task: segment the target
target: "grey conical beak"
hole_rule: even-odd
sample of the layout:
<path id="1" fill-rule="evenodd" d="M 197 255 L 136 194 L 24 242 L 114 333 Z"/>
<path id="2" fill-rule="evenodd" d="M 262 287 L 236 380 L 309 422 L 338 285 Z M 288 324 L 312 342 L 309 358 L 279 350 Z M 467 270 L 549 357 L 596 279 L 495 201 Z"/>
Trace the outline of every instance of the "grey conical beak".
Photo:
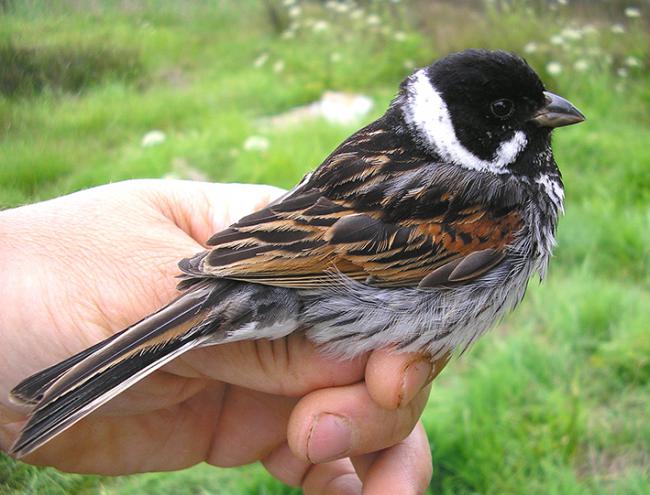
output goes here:
<path id="1" fill-rule="evenodd" d="M 545 106 L 539 110 L 531 120 L 540 126 L 554 128 L 579 123 L 585 120 L 585 116 L 574 106 L 567 100 L 551 92 L 545 91 L 544 93 L 546 100 Z"/>

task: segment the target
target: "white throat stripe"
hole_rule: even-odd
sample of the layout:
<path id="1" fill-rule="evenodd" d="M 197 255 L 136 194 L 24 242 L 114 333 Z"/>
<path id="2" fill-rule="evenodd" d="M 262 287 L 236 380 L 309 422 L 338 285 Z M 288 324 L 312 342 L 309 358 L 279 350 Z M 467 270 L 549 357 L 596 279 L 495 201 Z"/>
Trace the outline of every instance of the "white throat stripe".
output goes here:
<path id="1" fill-rule="evenodd" d="M 526 134 L 517 130 L 510 139 L 502 143 L 496 151 L 494 158 L 490 161 L 479 158 L 460 143 L 456 135 L 447 106 L 422 69 L 415 73 L 408 84 L 408 91 L 404 114 L 405 119 L 438 154 L 441 158 L 466 168 L 481 171 L 487 171 L 498 174 L 507 172 L 507 165 L 512 164 L 527 144 Z"/>

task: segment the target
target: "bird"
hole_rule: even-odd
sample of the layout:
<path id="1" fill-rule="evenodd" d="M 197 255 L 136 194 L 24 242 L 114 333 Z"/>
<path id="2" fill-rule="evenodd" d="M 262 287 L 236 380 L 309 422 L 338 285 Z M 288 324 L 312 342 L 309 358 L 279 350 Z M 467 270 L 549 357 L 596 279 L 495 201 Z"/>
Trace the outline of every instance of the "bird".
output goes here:
<path id="1" fill-rule="evenodd" d="M 463 351 L 520 302 L 534 273 L 544 278 L 554 245 L 557 220 L 563 212 L 564 186 L 550 146 L 552 129 L 585 121 L 584 115 L 567 100 L 547 90 L 538 75 L 523 58 L 509 51 L 470 49 L 448 55 L 406 77 L 384 115 L 347 138 L 293 189 L 268 206 L 240 219 L 207 240 L 208 249 L 179 262 L 179 296 L 160 310 L 103 341 L 22 381 L 10 392 L 13 401 L 30 407 L 29 418 L 10 451 L 16 458 L 29 454 L 147 375 L 193 348 L 251 339 L 277 339 L 299 331 L 326 353 L 344 360 L 380 348 L 423 352 L 438 360 Z"/>

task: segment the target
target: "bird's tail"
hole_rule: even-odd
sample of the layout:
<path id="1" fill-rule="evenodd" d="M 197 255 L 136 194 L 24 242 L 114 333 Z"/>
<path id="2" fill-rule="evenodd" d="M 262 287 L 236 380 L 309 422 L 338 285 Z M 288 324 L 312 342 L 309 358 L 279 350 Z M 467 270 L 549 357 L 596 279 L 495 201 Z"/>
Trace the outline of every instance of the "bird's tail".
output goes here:
<path id="1" fill-rule="evenodd" d="M 28 420 L 10 452 L 18 457 L 25 456 L 68 428 L 112 398 L 179 355 L 204 343 L 208 336 L 207 327 L 217 324 L 210 316 L 213 303 L 225 287 L 213 281 L 204 281 L 196 284 L 182 295 L 160 310 L 128 328 L 66 360 L 31 376 L 15 387 L 11 392 L 13 401 L 34 405 Z"/>

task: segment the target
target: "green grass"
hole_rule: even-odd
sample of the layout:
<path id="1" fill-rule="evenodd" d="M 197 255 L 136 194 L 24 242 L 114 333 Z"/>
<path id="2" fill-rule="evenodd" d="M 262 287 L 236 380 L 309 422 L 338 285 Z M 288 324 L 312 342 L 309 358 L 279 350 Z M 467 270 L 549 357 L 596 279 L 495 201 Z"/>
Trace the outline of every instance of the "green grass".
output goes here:
<path id="1" fill-rule="evenodd" d="M 39 2 L 14 3 L 0 18 L 0 58 L 28 54 L 29 69 L 14 68 L 25 80 L 18 90 L 0 95 L 0 206 L 9 207 L 116 180 L 182 173 L 181 162 L 217 181 L 265 182 L 287 187 L 320 162 L 353 129 L 316 122 L 275 131 L 260 124 L 260 119 L 317 99 L 325 89 L 362 91 L 373 96 L 379 116 L 412 65 L 423 65 L 446 51 L 472 46 L 500 47 L 526 53 L 552 89 L 572 99 L 588 117 L 586 124 L 558 131 L 553 144 L 567 187 L 567 213 L 560 223 L 558 248 L 545 284 L 532 283 L 523 305 L 463 358 L 452 362 L 434 386 L 424 417 L 434 458 L 433 494 L 650 494 L 650 176 L 650 53 L 645 10 L 641 19 L 626 19 L 619 4 L 599 10 L 543 6 L 531 13 L 533 2 L 496 2 L 483 9 L 479 0 L 456 6 L 440 2 L 371 3 L 360 20 L 322 10 L 318 3 L 304 3 L 300 19 L 317 18 L 329 22 L 327 31 L 300 30 L 288 39 L 279 32 L 291 24 L 286 10 L 276 3 L 277 25 L 259 3 L 247 2 L 244 9 L 233 2 L 93 2 L 90 7 L 71 1 L 52 5 Z M 105 478 L 64 474 L 15 462 L 0 456 L 0 493 L 233 493 L 292 493 L 255 467 L 227 470 L 201 466 L 175 473 Z M 251 135 L 267 136 L 271 144 L 266 152 L 243 151 L 243 142 Z M 166 132 L 165 143 L 143 148 L 140 139 L 153 128 Z M 548 70 L 551 60 L 562 64 L 560 74 Z M 612 33 L 611 23 L 622 23 L 625 33 Z M 257 69 L 253 61 L 266 54 L 269 60 Z M 378 27 L 367 22 L 372 13 L 382 19 Z M 59 70 L 62 63 L 74 67 L 72 73 Z M 7 65 L 0 59 L 0 73 L 5 77 Z M 561 44 L 550 38 L 564 32 Z M 578 29 L 579 38 L 565 28 Z"/>

